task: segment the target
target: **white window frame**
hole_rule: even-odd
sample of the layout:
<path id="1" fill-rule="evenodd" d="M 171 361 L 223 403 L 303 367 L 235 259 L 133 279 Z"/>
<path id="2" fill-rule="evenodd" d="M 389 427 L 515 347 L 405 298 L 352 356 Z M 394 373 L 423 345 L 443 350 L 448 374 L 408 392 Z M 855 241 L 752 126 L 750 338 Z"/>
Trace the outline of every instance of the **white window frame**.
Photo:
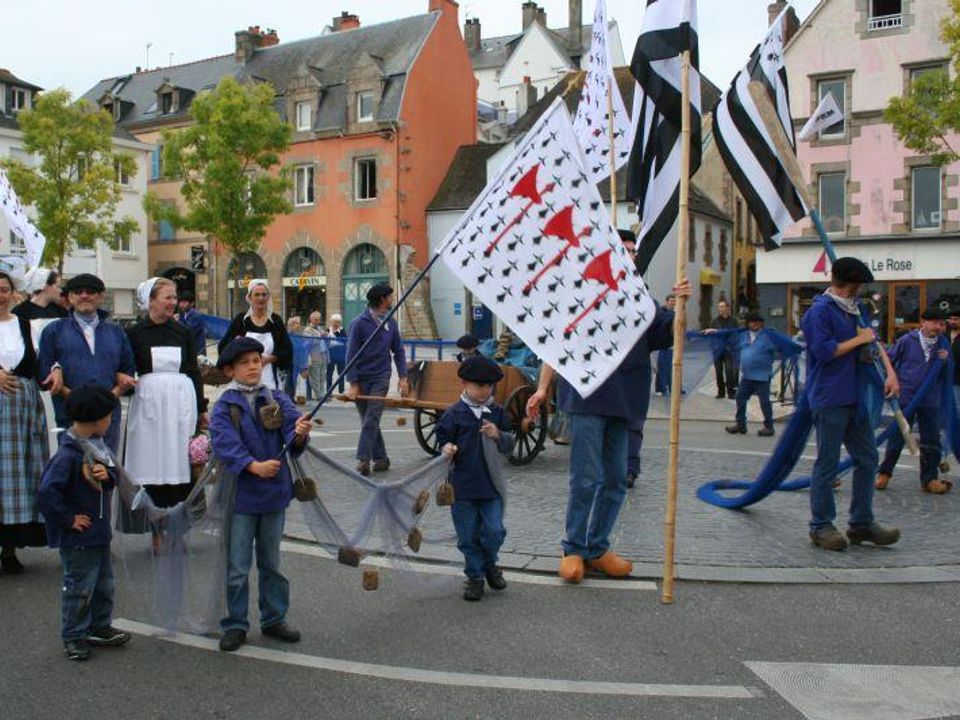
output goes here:
<path id="1" fill-rule="evenodd" d="M 846 102 L 847 87 L 846 78 L 832 78 L 820 80 L 817 85 L 817 100 L 818 104 L 825 96 L 824 89 L 826 85 L 839 83 L 843 89 L 843 97 L 839 99 L 838 105 L 844 116 L 837 124 L 842 124 L 842 128 L 840 132 L 828 132 L 829 128 L 825 128 L 818 133 L 819 139 L 835 139 L 845 137 L 847 133 Z"/>
<path id="2" fill-rule="evenodd" d="M 23 88 L 11 87 L 11 109 L 14 113 L 29 108 L 29 99 L 27 90 Z"/>
<path id="3" fill-rule="evenodd" d="M 356 98 L 357 105 L 356 109 L 357 119 L 358 122 L 369 122 L 374 120 L 374 99 L 372 91 L 364 91 L 362 92 L 358 92 Z M 368 114 L 364 115 L 363 108 L 364 99 L 369 99 L 370 106 Z"/>
<path id="4" fill-rule="evenodd" d="M 827 229 L 828 234 L 843 234 L 846 232 L 847 210 L 847 200 L 846 196 L 847 190 L 846 172 L 826 172 L 818 175 L 817 182 L 817 192 L 818 208 L 822 209 L 824 205 L 823 200 L 823 183 L 824 179 L 838 177 L 842 178 L 842 186 L 843 194 L 841 200 L 841 205 L 843 209 L 842 222 L 842 230 L 831 230 Z M 825 222 L 827 218 L 824 214 L 823 218 Z"/>
<path id="5" fill-rule="evenodd" d="M 875 5 L 876 0 L 870 0 L 868 14 L 868 31 L 887 30 L 902 27 L 903 23 L 903 0 L 900 0 L 900 11 L 897 13 L 889 14 L 880 16 L 876 14 Z"/>
<path id="6" fill-rule="evenodd" d="M 294 186 L 294 203 L 295 207 L 307 207 L 315 205 L 315 188 L 314 184 L 315 180 L 314 166 L 311 164 L 299 165 L 294 168 L 295 181 Z"/>
<path id="7" fill-rule="evenodd" d="M 123 171 L 121 165 L 121 158 L 114 158 L 114 163 L 116 182 L 123 187 L 130 187 L 131 176 Z"/>
<path id="8" fill-rule="evenodd" d="M 169 114 L 173 114 L 174 110 L 174 99 L 173 92 L 165 92 L 160 94 L 158 106 L 159 114 L 164 115 Z M 169 98 L 169 108 L 165 109 L 163 108 L 167 98 Z"/>
<path id="9" fill-rule="evenodd" d="M 943 176 L 941 168 L 934 166 L 921 166 L 911 168 L 911 229 L 918 231 L 929 232 L 931 231 L 935 232 L 940 230 L 942 226 L 942 221 L 943 205 L 942 207 Z M 917 171 L 925 171 L 933 169 L 936 170 L 938 179 L 936 196 L 938 209 L 935 211 L 936 221 L 931 220 L 931 224 L 920 227 L 916 222 L 917 215 L 916 194 L 917 183 L 916 178 Z"/>
<path id="10" fill-rule="evenodd" d="M 312 111 L 312 104 L 308 101 L 304 101 L 295 103 L 296 131 L 311 131 L 313 126 Z M 305 112 L 306 118 L 302 117 Z"/>
<path id="11" fill-rule="evenodd" d="M 133 238 L 132 235 L 128 237 L 125 240 L 118 235 L 115 239 L 116 247 L 115 253 L 128 255 L 132 253 Z"/>
<path id="12" fill-rule="evenodd" d="M 358 202 L 364 202 L 376 200 L 378 196 L 378 188 L 377 167 L 376 158 L 372 157 L 365 157 L 361 158 L 356 158 L 354 162 L 354 199 Z M 369 194 L 369 177 L 367 181 L 368 193 L 366 196 L 362 196 L 361 192 L 363 181 L 364 168 L 371 167 L 373 171 L 373 194 Z"/>

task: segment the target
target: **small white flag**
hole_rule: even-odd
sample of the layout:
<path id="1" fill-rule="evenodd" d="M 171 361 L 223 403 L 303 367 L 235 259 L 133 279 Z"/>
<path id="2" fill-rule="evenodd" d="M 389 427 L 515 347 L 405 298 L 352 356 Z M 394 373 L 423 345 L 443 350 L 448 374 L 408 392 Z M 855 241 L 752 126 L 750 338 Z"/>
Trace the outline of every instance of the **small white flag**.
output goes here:
<path id="1" fill-rule="evenodd" d="M 817 133 L 842 121 L 844 117 L 843 113 L 839 107 L 833 94 L 828 92 L 823 98 L 813 114 L 809 119 L 800 132 L 798 136 L 800 140 L 809 140 Z"/>
<path id="2" fill-rule="evenodd" d="M 451 271 L 543 360 L 556 369 L 583 398 L 591 394 L 617 367 L 646 330 L 654 316 L 655 306 L 636 267 L 632 264 L 610 220 L 595 184 L 586 172 L 567 109 L 559 97 L 518 145 L 513 155 L 445 239 L 439 251 Z"/>
<path id="3" fill-rule="evenodd" d="M 617 170 L 628 161 L 633 141 L 633 129 L 613 73 L 604 0 L 597 0 L 586 76 L 573 126 L 584 155 L 587 173 L 594 183 L 599 183 L 611 174 L 611 165 Z M 613 124 L 613 158 L 611 162 L 610 124 Z M 613 99 L 613 119 L 610 118 L 610 104 L 609 95 L 612 91 Z"/>

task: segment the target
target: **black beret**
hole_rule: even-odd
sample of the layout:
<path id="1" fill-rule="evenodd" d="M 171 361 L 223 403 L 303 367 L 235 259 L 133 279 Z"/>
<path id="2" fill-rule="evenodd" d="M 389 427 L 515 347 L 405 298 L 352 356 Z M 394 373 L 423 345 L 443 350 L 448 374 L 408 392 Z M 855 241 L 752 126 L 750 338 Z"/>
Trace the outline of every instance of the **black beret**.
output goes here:
<path id="1" fill-rule="evenodd" d="M 763 317 L 759 313 L 755 312 L 750 312 L 745 316 L 744 320 L 746 323 L 755 322 L 759 322 L 764 323 L 765 321 Z"/>
<path id="2" fill-rule="evenodd" d="M 480 384 L 494 384 L 500 381 L 503 377 L 503 373 L 498 364 L 494 361 L 482 355 L 476 355 L 465 359 L 460 365 L 458 371 L 458 376 L 463 380 Z"/>
<path id="3" fill-rule="evenodd" d="M 479 340 L 471 334 L 465 334 L 456 341 L 456 346 L 461 349 L 471 349 L 479 347 Z"/>
<path id="4" fill-rule="evenodd" d="M 88 384 L 71 391 L 64 404 L 64 410 L 69 421 L 76 422 L 95 422 L 112 414 L 120 401 L 110 391 L 102 387 Z"/>
<path id="5" fill-rule="evenodd" d="M 371 306 L 377 305 L 386 297 L 393 294 L 393 288 L 387 283 L 383 282 L 374 285 L 369 289 L 366 295 L 367 302 Z"/>
<path id="6" fill-rule="evenodd" d="M 636 243 L 637 239 L 636 234 L 630 230 L 622 229 L 618 229 L 618 233 L 622 242 L 629 242 Z"/>
<path id="7" fill-rule="evenodd" d="M 954 306 L 949 310 L 948 315 L 950 317 L 960 317 L 960 306 Z"/>
<path id="8" fill-rule="evenodd" d="M 874 281 L 874 276 L 866 265 L 858 259 L 853 257 L 843 257 L 836 260 L 832 267 L 832 276 L 835 281 L 846 283 L 869 283 Z"/>
<path id="9" fill-rule="evenodd" d="M 98 293 L 105 292 L 105 286 L 102 280 L 94 274 L 84 273 L 72 277 L 66 284 L 64 288 L 67 292 L 77 292 L 84 289 L 91 290 Z"/>
<path id="10" fill-rule="evenodd" d="M 944 321 L 947 319 L 947 315 L 941 310 L 937 308 L 927 308 L 921 315 L 921 319 L 924 320 Z"/>
<path id="11" fill-rule="evenodd" d="M 232 364 L 239 357 L 244 354 L 251 352 L 263 353 L 265 348 L 260 342 L 251 338 L 243 336 L 232 340 L 225 348 L 218 358 L 217 367 L 222 369 L 225 365 Z"/>
<path id="12" fill-rule="evenodd" d="M 191 291 L 185 290 L 179 294 L 178 300 L 183 301 L 191 302 L 191 303 L 195 302 L 195 295 Z"/>

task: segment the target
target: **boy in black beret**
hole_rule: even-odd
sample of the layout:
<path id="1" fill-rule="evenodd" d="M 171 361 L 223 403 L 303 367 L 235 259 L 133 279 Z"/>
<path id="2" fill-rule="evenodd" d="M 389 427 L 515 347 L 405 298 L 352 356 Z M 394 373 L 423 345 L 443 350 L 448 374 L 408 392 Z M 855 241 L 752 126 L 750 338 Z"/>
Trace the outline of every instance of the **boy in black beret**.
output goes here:
<path id="1" fill-rule="evenodd" d="M 477 355 L 479 346 L 479 340 L 471 334 L 465 334 L 456 341 L 456 345 L 459 350 L 456 356 L 457 360 L 462 363 L 467 358 Z"/>
<path id="2" fill-rule="evenodd" d="M 479 601 L 484 593 L 484 579 L 494 590 L 502 590 L 507 586 L 498 564 L 498 552 L 506 536 L 503 520 L 505 484 L 497 454 L 506 455 L 513 449 L 515 438 L 505 412 L 493 399 L 494 385 L 503 378 L 503 373 L 495 362 L 483 356 L 477 355 L 465 359 L 458 370 L 462 391 L 461 398 L 444 413 L 437 426 L 437 438 L 444 454 L 454 460 L 450 479 L 454 489 L 454 502 L 451 509 L 459 547 L 465 558 L 464 600 Z"/>
<path id="3" fill-rule="evenodd" d="M 110 391 L 93 384 L 74 389 L 65 402 L 65 412 L 72 425 L 64 434 L 58 450 L 45 467 L 36 502 L 46 521 L 49 546 L 59 548 L 63 567 L 62 604 L 62 638 L 67 657 L 72 660 L 85 661 L 90 656 L 90 646 L 121 646 L 130 640 L 130 635 L 111 626 L 114 584 L 110 554 L 111 530 L 110 512 L 112 491 L 117 481 L 117 470 L 104 440 L 118 401 Z"/>
<path id="4" fill-rule="evenodd" d="M 259 585 L 260 629 L 264 635 L 289 643 L 300 641 L 300 633 L 287 625 L 286 616 L 289 604 L 289 583 L 280 571 L 280 550 L 286 509 L 293 497 L 293 481 L 286 459 L 276 460 L 287 443 L 292 442 L 291 453 L 301 453 L 308 441 L 311 425 L 310 417 L 302 415 L 284 391 L 267 389 L 261 381 L 263 345 L 250 337 L 240 337 L 227 344 L 217 364 L 231 380 L 212 410 L 210 421 L 210 436 L 214 453 L 226 471 L 236 477 L 236 492 L 227 553 L 227 616 L 220 621 L 224 634 L 218 647 L 225 652 L 236 651 L 245 641 L 248 628 L 249 577 L 255 543 Z"/>

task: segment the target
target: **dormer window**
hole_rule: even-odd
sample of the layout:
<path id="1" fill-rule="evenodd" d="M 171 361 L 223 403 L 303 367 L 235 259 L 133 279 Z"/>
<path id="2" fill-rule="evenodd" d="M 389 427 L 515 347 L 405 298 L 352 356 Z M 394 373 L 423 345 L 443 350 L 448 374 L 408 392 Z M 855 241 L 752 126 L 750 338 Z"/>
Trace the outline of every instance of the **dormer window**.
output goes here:
<path id="1" fill-rule="evenodd" d="M 870 0 L 870 12 L 868 26 L 868 31 L 884 30 L 902 27 L 903 23 L 902 4 L 902 0 Z"/>
<path id="2" fill-rule="evenodd" d="M 173 107 L 174 97 L 173 92 L 165 92 L 160 94 L 159 101 L 160 113 L 165 115 L 173 112 Z"/>
<path id="3" fill-rule="evenodd" d="M 357 122 L 369 122 L 374 120 L 374 99 L 371 91 L 357 93 Z"/>
<path id="4" fill-rule="evenodd" d="M 308 131 L 312 129 L 312 108 L 310 102 L 298 102 L 295 109 L 296 123 L 296 127 L 297 131 Z"/>
<path id="5" fill-rule="evenodd" d="M 11 108 L 13 112 L 17 112 L 21 110 L 27 109 L 27 91 L 21 88 L 11 88 Z"/>

